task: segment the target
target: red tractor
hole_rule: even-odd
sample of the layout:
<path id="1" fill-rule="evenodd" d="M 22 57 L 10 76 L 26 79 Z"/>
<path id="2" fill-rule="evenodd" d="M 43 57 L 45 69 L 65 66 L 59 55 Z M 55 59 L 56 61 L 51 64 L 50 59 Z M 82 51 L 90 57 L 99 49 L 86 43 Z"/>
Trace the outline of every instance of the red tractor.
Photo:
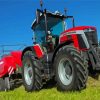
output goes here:
<path id="1" fill-rule="evenodd" d="M 91 26 L 81 26 L 75 27 L 74 22 L 74 17 L 72 16 L 68 16 L 61 14 L 58 12 L 52 13 L 46 10 L 47 9 L 43 10 L 37 9 L 36 14 L 36 18 L 34 21 L 32 25 L 32 29 L 34 32 L 34 45 L 25 48 L 22 53 L 22 64 L 23 62 L 22 71 L 22 76 L 25 89 L 28 92 L 36 90 L 40 90 L 46 82 L 53 79 L 57 82 L 57 86 L 58 90 L 65 91 L 69 91 L 80 90 L 85 89 L 88 76 L 88 74 L 95 76 L 100 70 L 100 65 L 99 52 L 97 34 L 96 28 Z M 68 19 L 71 18 L 73 23 L 73 28 L 69 29 L 66 29 L 66 20 Z"/>
<path id="2" fill-rule="evenodd" d="M 20 68 L 22 66 L 21 57 L 22 52 L 20 51 L 13 51 L 9 54 L 5 55 L 3 55 L 0 61 L 0 91 L 5 91 L 10 90 L 16 87 L 14 86 L 19 84 L 17 84 L 20 80 L 20 83 L 22 83 L 21 80 L 22 82 L 21 78 L 22 80 L 21 74 L 18 70 L 18 68 Z"/>

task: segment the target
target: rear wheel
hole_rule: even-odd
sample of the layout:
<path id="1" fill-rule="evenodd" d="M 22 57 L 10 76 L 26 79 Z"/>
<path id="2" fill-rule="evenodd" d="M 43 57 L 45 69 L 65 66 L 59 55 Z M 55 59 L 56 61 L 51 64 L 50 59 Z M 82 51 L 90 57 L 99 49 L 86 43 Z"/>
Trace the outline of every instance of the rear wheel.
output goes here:
<path id="1" fill-rule="evenodd" d="M 25 53 L 23 59 L 22 75 L 24 86 L 26 91 L 30 92 L 34 90 L 40 90 L 42 87 L 42 83 L 41 72 L 41 68 L 38 63 L 38 62 L 37 58 L 36 60 L 32 52 L 30 51 L 29 51 Z"/>
<path id="2" fill-rule="evenodd" d="M 86 64 L 85 60 L 80 52 L 77 51 L 79 50 L 77 50 L 72 46 L 65 46 L 61 48 L 60 48 L 56 55 L 54 63 L 56 76 L 57 86 L 58 89 L 62 91 L 80 90 L 81 90 L 86 87 L 86 83 L 88 76 L 87 64 Z"/>

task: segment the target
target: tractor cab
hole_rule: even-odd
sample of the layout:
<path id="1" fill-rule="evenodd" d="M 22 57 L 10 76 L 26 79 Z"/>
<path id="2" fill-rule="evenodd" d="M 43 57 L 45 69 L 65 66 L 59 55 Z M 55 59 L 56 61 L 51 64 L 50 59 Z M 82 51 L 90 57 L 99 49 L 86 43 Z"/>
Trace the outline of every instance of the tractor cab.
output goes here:
<path id="1" fill-rule="evenodd" d="M 52 13 L 46 10 L 46 9 L 43 11 L 39 9 L 37 9 L 36 14 L 36 18 L 32 25 L 32 28 L 34 32 L 35 42 L 33 43 L 37 43 L 44 46 L 48 47 L 52 46 L 53 49 L 58 45 L 59 41 L 59 37 L 61 33 L 65 31 L 65 26 L 66 28 L 65 21 L 63 21 L 67 18 L 69 18 L 61 14 L 57 11 L 54 12 L 56 13 Z M 69 17 L 73 18 L 72 16 Z"/>

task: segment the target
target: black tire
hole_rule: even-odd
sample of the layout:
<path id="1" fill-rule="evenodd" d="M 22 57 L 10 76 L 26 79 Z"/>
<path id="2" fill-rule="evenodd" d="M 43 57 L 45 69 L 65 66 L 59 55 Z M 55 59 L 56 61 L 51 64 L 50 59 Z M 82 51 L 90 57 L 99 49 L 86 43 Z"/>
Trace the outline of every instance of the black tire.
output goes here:
<path id="1" fill-rule="evenodd" d="M 35 90 L 40 90 L 41 89 L 43 85 L 42 84 L 41 70 L 41 66 L 40 66 L 38 61 L 34 56 L 34 55 L 31 51 L 27 51 L 24 55 L 23 57 L 23 61 L 21 62 L 23 62 L 22 71 L 22 77 L 24 86 L 26 91 L 31 92 Z M 31 81 L 30 79 L 31 83 L 32 84 L 28 84 L 25 78 L 25 64 L 28 62 L 28 60 L 31 65 L 30 68 L 31 66 L 32 70 L 31 74 L 33 75 Z"/>
<path id="2" fill-rule="evenodd" d="M 81 53 L 76 49 L 72 46 L 65 46 L 61 48 L 60 48 L 56 55 L 54 62 L 55 72 L 56 77 L 57 85 L 58 90 L 63 91 L 70 91 L 81 90 L 85 88 L 86 86 L 86 84 L 88 76 L 87 63 L 82 54 L 83 53 Z M 68 78 L 72 77 L 71 80 L 72 81 L 69 81 L 69 84 L 65 84 L 67 83 L 68 83 L 66 80 L 66 83 L 64 83 L 65 81 L 62 81 L 60 77 L 63 77 L 61 76 L 60 75 L 59 67 L 60 68 L 59 66 L 58 68 L 60 62 L 60 64 L 62 63 L 59 61 L 64 61 L 61 59 L 65 59 L 63 58 L 67 59 L 65 61 L 69 62 L 69 65 L 68 64 L 67 67 L 69 66 L 70 67 L 70 69 L 68 73 L 67 71 L 68 74 L 70 71 L 70 75 L 72 75 Z M 66 69 L 65 68 L 65 72 L 66 74 Z M 62 65 L 65 66 L 66 66 L 66 65 Z"/>

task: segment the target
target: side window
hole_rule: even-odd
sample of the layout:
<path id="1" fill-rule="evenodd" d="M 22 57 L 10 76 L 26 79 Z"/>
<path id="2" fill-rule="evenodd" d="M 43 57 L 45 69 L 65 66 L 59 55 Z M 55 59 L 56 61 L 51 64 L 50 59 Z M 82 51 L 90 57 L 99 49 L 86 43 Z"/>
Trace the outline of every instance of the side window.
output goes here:
<path id="1" fill-rule="evenodd" d="M 65 29 L 64 21 L 62 21 L 56 25 L 52 28 L 53 32 L 52 30 L 53 35 L 55 35 L 59 36 Z"/>
<path id="2" fill-rule="evenodd" d="M 40 30 L 34 32 L 36 38 L 36 42 L 40 44 L 45 42 L 45 32 L 43 31 L 38 31 Z"/>

